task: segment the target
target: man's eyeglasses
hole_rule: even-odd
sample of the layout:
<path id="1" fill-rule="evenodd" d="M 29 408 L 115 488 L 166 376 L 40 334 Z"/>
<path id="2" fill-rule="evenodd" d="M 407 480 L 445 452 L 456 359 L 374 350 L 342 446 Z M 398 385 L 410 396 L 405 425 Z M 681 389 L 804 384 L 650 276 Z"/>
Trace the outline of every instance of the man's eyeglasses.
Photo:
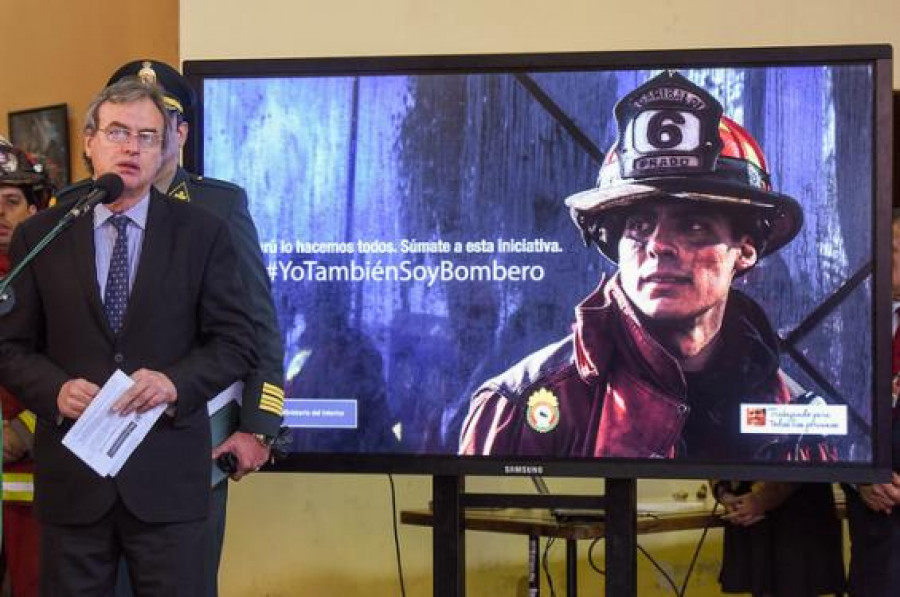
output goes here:
<path id="1" fill-rule="evenodd" d="M 132 137 L 136 138 L 138 146 L 143 149 L 152 149 L 158 146 L 161 140 L 161 133 L 150 130 L 139 131 L 135 133 L 128 129 L 119 127 L 109 127 L 98 129 L 98 131 L 103 133 L 108 141 L 117 145 L 122 145 L 127 144 L 131 141 Z"/>

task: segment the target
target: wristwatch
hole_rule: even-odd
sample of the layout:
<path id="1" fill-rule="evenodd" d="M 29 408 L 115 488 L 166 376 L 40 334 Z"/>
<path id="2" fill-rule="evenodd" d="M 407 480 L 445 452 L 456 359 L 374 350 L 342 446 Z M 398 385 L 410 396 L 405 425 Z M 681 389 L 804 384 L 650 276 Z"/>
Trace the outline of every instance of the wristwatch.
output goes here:
<path id="1" fill-rule="evenodd" d="M 260 443 L 260 445 L 266 448 L 271 448 L 272 444 L 274 443 L 275 437 L 274 437 L 259 433 L 252 433 L 253 437 Z"/>

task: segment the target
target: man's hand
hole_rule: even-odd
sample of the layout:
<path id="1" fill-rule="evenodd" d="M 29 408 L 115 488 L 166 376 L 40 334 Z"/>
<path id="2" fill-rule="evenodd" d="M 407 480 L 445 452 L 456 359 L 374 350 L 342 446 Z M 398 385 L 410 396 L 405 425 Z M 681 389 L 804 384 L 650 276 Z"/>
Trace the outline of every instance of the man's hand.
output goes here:
<path id="1" fill-rule="evenodd" d="M 81 415 L 100 390 L 99 386 L 82 378 L 68 380 L 62 385 L 57 397 L 57 407 L 61 415 L 67 418 L 76 419 Z"/>
<path id="2" fill-rule="evenodd" d="M 21 439 L 18 434 L 14 432 L 7 421 L 3 421 L 3 462 L 14 462 L 24 457 L 27 453 L 27 445 Z"/>
<path id="3" fill-rule="evenodd" d="M 230 452 L 237 458 L 237 469 L 230 477 L 237 482 L 244 476 L 258 469 L 270 459 L 270 449 L 262 445 L 253 434 L 237 431 L 213 450 L 212 455 L 213 461 L 223 453 Z"/>
<path id="4" fill-rule="evenodd" d="M 761 500 L 753 493 L 748 493 L 737 496 L 726 491 L 721 494 L 720 501 L 726 509 L 726 513 L 721 516 L 721 518 L 733 524 L 746 527 L 754 524 L 765 518 L 765 511 L 762 506 Z"/>
<path id="5" fill-rule="evenodd" d="M 125 415 L 135 411 L 139 413 L 144 413 L 160 404 L 167 403 L 173 403 L 177 401 L 177 391 L 171 380 L 163 373 L 147 369 L 141 369 L 129 375 L 135 383 L 115 401 L 112 407 L 113 411 Z"/>
<path id="6" fill-rule="evenodd" d="M 900 476 L 896 473 L 892 473 L 892 479 L 891 483 L 877 484 L 870 484 L 860 485 L 858 489 L 863 502 L 872 510 L 886 514 L 890 514 L 894 506 L 900 504 Z"/>

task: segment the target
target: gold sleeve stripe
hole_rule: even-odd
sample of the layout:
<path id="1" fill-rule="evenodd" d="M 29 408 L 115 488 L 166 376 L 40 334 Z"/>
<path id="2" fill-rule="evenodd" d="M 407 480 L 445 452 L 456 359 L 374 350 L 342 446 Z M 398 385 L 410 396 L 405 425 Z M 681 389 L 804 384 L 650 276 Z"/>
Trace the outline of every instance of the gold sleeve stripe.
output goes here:
<path id="1" fill-rule="evenodd" d="M 283 400 L 285 396 L 283 391 L 278 392 L 274 392 L 264 387 L 260 395 L 269 397 L 278 400 Z"/>
<path id="2" fill-rule="evenodd" d="M 272 404 L 268 402 L 261 401 L 259 405 L 259 410 L 268 412 L 277 416 L 283 416 L 283 405 L 280 403 L 276 404 Z"/>
<path id="3" fill-rule="evenodd" d="M 19 414 L 17 418 L 22 421 L 26 428 L 33 434 L 35 433 L 36 421 L 36 416 L 33 412 L 29 411 L 24 411 Z"/>
<path id="4" fill-rule="evenodd" d="M 277 408 L 281 409 L 284 405 L 284 399 L 279 399 L 273 398 L 269 396 L 264 395 L 260 397 L 260 404 L 264 403 Z"/>
<path id="5" fill-rule="evenodd" d="M 267 396 L 262 396 L 260 400 L 260 405 L 265 404 L 271 407 L 277 408 L 279 409 L 283 408 L 284 402 L 283 400 L 277 400 Z"/>
<path id="6" fill-rule="evenodd" d="M 271 397 L 283 399 L 284 397 L 284 392 L 283 388 L 267 383 L 263 383 L 262 389 L 262 393 Z"/>

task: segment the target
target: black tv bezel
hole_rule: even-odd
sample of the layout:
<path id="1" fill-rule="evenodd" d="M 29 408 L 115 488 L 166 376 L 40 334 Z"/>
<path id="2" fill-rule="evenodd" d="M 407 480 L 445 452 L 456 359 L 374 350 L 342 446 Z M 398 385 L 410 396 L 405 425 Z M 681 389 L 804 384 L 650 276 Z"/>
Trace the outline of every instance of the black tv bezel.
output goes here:
<path id="1" fill-rule="evenodd" d="M 871 63 L 874 76 L 873 188 L 875 192 L 872 235 L 874 326 L 873 340 L 875 357 L 872 392 L 879 398 L 874 406 L 873 460 L 871 464 L 838 463 L 808 464 L 787 462 L 740 464 L 616 458 L 592 459 L 464 456 L 428 454 L 393 454 L 293 453 L 267 470 L 282 472 L 321 472 L 422 474 L 433 475 L 552 476 L 623 478 L 724 478 L 769 480 L 870 482 L 889 480 L 891 467 L 890 409 L 891 327 L 890 277 L 893 146 L 892 47 L 885 44 L 868 45 L 701 49 L 666 51 L 588 52 L 459 55 L 193 60 L 184 61 L 183 72 L 203 104 L 203 80 L 272 77 L 308 77 L 405 74 L 445 74 L 584 70 L 774 66 L 807 66 L 819 64 Z M 203 118 L 195 117 L 184 155 L 186 168 L 203 173 Z"/>

